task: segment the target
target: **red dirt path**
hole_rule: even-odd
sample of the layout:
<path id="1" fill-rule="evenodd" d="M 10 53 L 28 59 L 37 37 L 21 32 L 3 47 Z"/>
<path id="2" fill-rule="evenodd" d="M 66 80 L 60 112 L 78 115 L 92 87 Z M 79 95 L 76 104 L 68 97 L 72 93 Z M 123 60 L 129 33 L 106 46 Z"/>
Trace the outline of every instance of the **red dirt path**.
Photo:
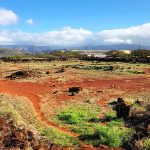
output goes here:
<path id="1" fill-rule="evenodd" d="M 45 123 L 47 125 L 54 128 L 59 130 L 60 131 L 68 134 L 75 137 L 75 136 L 79 136 L 78 135 L 64 128 L 61 128 L 56 126 L 51 122 L 47 121 L 44 116 L 41 112 L 40 102 L 41 102 L 39 95 L 43 95 L 42 94 L 50 91 L 50 89 L 49 85 L 45 83 L 41 84 L 36 83 L 24 82 L 18 82 L 12 81 L 0 80 L 0 93 L 6 93 L 12 95 L 23 96 L 29 99 L 32 103 L 36 113 L 39 119 Z"/>
<path id="2" fill-rule="evenodd" d="M 36 113 L 39 119 L 49 126 L 57 129 L 72 136 L 78 136 L 78 135 L 67 130 L 68 129 L 58 127 L 51 122 L 47 121 L 47 120 L 44 116 L 41 111 L 41 101 L 40 96 L 42 96 L 46 93 L 50 93 L 55 88 L 61 90 L 67 90 L 69 87 L 74 86 L 79 86 L 83 88 L 84 89 L 86 89 L 94 91 L 101 90 L 105 90 L 112 89 L 116 91 L 115 93 L 106 93 L 102 94 L 101 100 L 97 100 L 98 104 L 102 106 L 103 105 L 105 104 L 108 99 L 107 98 L 121 96 L 118 94 L 117 96 L 117 91 L 120 90 L 124 92 L 124 93 L 133 92 L 138 93 L 136 92 L 146 91 L 150 91 L 150 78 L 148 77 L 140 77 L 133 78 L 127 79 L 129 78 L 123 79 L 86 79 L 63 82 L 59 82 L 54 79 L 50 79 L 42 83 L 28 82 L 21 82 L 5 80 L 0 80 L 0 93 L 6 93 L 12 95 L 24 96 L 25 97 L 29 99 L 32 103 Z M 61 95 L 54 95 L 55 101 L 60 101 L 58 100 L 65 101 L 73 97 L 68 96 L 64 91 Z M 74 96 L 76 97 L 74 98 L 78 100 L 78 96 Z M 55 87 L 51 86 L 49 85 L 55 85 Z M 90 96 L 94 96 L 92 93 Z"/>

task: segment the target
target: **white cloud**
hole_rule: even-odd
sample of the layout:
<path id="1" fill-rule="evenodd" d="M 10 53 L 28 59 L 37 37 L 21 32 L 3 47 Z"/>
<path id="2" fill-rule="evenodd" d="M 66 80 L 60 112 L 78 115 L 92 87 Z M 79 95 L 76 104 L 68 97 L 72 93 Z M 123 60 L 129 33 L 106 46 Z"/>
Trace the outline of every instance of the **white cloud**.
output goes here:
<path id="1" fill-rule="evenodd" d="M 2 8 L 0 8 L 0 24 L 1 26 L 5 26 L 17 23 L 17 22 L 19 18 L 16 13 L 11 10 L 6 9 Z"/>
<path id="2" fill-rule="evenodd" d="M 130 44 L 133 43 L 138 44 L 136 43 L 141 43 L 145 45 L 150 45 L 149 40 L 150 42 L 150 23 L 146 23 L 148 24 L 138 25 L 140 26 L 135 26 L 127 28 L 121 29 L 105 30 L 98 33 L 99 37 L 103 38 L 102 39 L 102 42 L 107 43 L 105 44 L 110 43 L 126 43 Z"/>
<path id="3" fill-rule="evenodd" d="M 28 33 L 21 31 L 0 31 L 0 44 L 28 44 L 45 45 L 62 46 L 73 46 L 80 45 L 84 44 L 85 40 L 89 38 L 92 34 L 90 31 L 86 30 L 81 28 L 82 29 L 75 29 L 68 27 L 66 27 L 61 30 L 51 31 L 40 33 Z"/>
<path id="4" fill-rule="evenodd" d="M 41 45 L 62 46 L 74 46 L 91 45 L 112 44 L 125 44 L 123 43 L 132 44 L 138 44 L 139 42 L 143 45 L 150 45 L 150 22 L 146 24 L 140 25 L 122 29 L 104 30 L 100 32 L 94 33 L 88 30 L 82 28 L 76 29 L 69 27 L 62 28 L 61 30 L 57 30 L 44 32 L 40 33 L 31 33 L 20 31 L 10 31 L 6 30 L 0 31 L 0 44 L 30 44 Z"/>
<path id="5" fill-rule="evenodd" d="M 27 19 L 25 22 L 29 25 L 34 25 L 34 20 L 32 19 Z"/>

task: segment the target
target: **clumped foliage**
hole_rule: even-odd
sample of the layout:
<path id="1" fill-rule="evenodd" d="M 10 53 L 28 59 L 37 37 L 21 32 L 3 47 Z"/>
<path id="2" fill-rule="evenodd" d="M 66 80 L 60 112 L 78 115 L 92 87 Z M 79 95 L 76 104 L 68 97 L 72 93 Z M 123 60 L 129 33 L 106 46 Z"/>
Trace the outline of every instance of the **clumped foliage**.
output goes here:
<path id="1" fill-rule="evenodd" d="M 136 149 L 141 150 L 149 150 L 150 148 L 150 138 L 148 137 L 149 138 L 145 138 L 141 140 L 137 141 L 136 141 L 135 145 Z"/>
<path id="2" fill-rule="evenodd" d="M 62 121 L 63 121 L 68 124 L 76 124 L 80 122 L 81 116 L 82 115 L 78 115 L 74 113 L 67 114 L 65 113 L 60 113 L 62 114 L 58 115 L 58 118 Z"/>
<path id="3" fill-rule="evenodd" d="M 150 148 L 150 138 L 147 138 L 143 140 L 143 147 L 142 145 L 143 150 L 149 150 Z"/>
<path id="4" fill-rule="evenodd" d="M 93 66 L 89 65 L 71 65 L 73 66 L 69 65 L 66 67 L 69 67 L 77 69 L 90 70 L 95 70 L 108 71 L 113 71 L 114 67 L 110 65 L 106 66 L 98 66 L 94 65 L 96 66 L 91 65 Z"/>
<path id="5" fill-rule="evenodd" d="M 150 56 L 150 50 L 135 50 L 133 51 L 132 51 L 131 55 L 132 57 L 141 58 L 145 58 L 149 56 Z"/>
<path id="6" fill-rule="evenodd" d="M 99 111 L 99 107 L 95 105 L 91 106 L 91 104 L 82 103 L 78 105 L 80 106 L 77 109 L 77 105 L 73 105 L 69 107 L 69 108 L 57 115 L 58 119 L 65 123 L 70 124 L 79 124 L 85 121 L 87 122 L 90 118 L 95 117 L 97 116 Z"/>
<path id="7" fill-rule="evenodd" d="M 85 103 L 78 103 L 76 104 L 70 104 L 70 106 L 61 110 L 60 111 L 55 117 L 55 122 L 56 122 L 64 126 L 65 126 L 69 127 L 72 131 L 78 133 L 78 134 L 91 133 L 93 130 L 93 122 L 91 122 L 89 121 L 93 118 L 97 118 L 97 117 L 99 113 L 100 109 L 97 105 L 93 104 Z"/>
<path id="8" fill-rule="evenodd" d="M 119 127 L 115 126 L 110 126 L 112 127 L 106 126 L 101 126 L 97 128 L 92 136 L 93 137 L 93 141 L 92 141 L 95 146 L 97 146 L 101 144 L 103 144 L 107 145 L 111 147 L 120 147 L 124 144 L 123 143 L 127 142 L 130 138 L 130 130 L 128 129 L 120 129 Z"/>
<path id="9" fill-rule="evenodd" d="M 63 51 L 59 50 L 61 51 L 54 51 L 49 54 L 63 59 L 76 58 L 80 58 L 82 56 L 79 52 L 73 51 L 71 51 L 67 50 L 69 51 L 61 50 Z"/>
<path id="10" fill-rule="evenodd" d="M 77 104 L 69 107 L 64 111 L 60 112 L 57 116 L 59 124 L 69 127 L 72 131 L 77 133 L 80 134 L 80 140 L 86 143 L 91 144 L 95 146 L 99 146 L 100 144 L 104 144 L 111 147 L 120 147 L 126 142 L 129 140 L 132 132 L 130 129 L 124 127 L 124 122 L 122 119 L 118 119 L 116 118 L 116 114 L 112 111 L 108 112 L 105 117 L 107 119 L 100 119 L 99 120 L 98 115 L 100 111 L 99 108 L 95 109 L 94 108 L 95 106 L 91 106 L 94 104 L 85 104 L 83 103 L 82 105 Z M 108 124 L 107 122 L 106 125 L 100 124 L 107 120 Z M 91 107 L 93 107 L 93 108 L 92 110 Z"/>

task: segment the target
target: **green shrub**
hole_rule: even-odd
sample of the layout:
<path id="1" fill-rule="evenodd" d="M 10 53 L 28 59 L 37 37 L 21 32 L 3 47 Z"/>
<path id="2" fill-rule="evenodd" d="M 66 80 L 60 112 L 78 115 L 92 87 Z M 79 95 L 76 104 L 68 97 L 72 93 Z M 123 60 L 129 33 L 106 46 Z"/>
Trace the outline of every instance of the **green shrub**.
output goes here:
<path id="1" fill-rule="evenodd" d="M 81 118 L 77 115 L 73 113 L 60 113 L 62 114 L 58 115 L 59 120 L 63 121 L 68 124 L 75 124 L 79 123 Z"/>
<path id="2" fill-rule="evenodd" d="M 114 111 L 109 111 L 105 113 L 105 117 L 110 120 L 114 120 L 112 119 L 116 118 L 116 112 Z"/>
<path id="3" fill-rule="evenodd" d="M 120 126 L 118 127 L 123 126 L 124 126 L 124 121 L 121 119 L 116 119 L 118 120 L 114 120 L 108 123 L 109 128 L 110 127 L 115 126 Z"/>
<path id="4" fill-rule="evenodd" d="M 82 103 L 78 103 L 80 104 L 72 104 L 67 108 L 64 109 L 66 110 L 60 111 L 56 117 L 57 117 L 57 119 L 64 123 L 69 124 L 78 124 L 83 122 L 87 122 L 92 118 L 96 118 L 99 113 L 99 111 L 100 111 L 98 106 L 94 104 Z"/>
<path id="5" fill-rule="evenodd" d="M 55 143 L 62 146 L 71 146 L 72 144 L 75 145 L 76 145 L 80 142 L 76 139 L 78 138 L 75 138 L 67 134 L 59 132 L 58 130 L 53 128 L 46 127 L 41 130 L 41 135 L 48 138 L 49 139 L 54 143 Z"/>
<path id="6" fill-rule="evenodd" d="M 134 70 L 135 71 L 128 70 L 127 72 L 134 74 L 145 74 L 145 72 L 144 71 L 140 71 Z"/>
<path id="7" fill-rule="evenodd" d="M 130 138 L 130 132 L 132 132 L 128 129 L 124 128 L 120 128 L 116 126 L 110 126 L 112 127 L 106 126 L 99 126 L 95 131 L 93 134 L 94 135 L 83 135 L 81 136 L 83 140 L 84 140 L 88 143 L 90 143 L 94 145 L 95 146 L 99 146 L 100 144 L 104 144 L 109 146 L 110 147 L 117 148 L 122 146 L 123 144 L 123 143 L 127 142 Z"/>
<path id="8" fill-rule="evenodd" d="M 150 150 L 150 138 L 146 138 L 143 142 L 143 148 L 141 149 L 146 150 Z"/>
<path id="9" fill-rule="evenodd" d="M 103 69 L 101 70 L 106 71 L 113 71 L 114 67 L 112 66 L 103 66 Z"/>
<path id="10" fill-rule="evenodd" d="M 127 132 L 127 131 L 119 129 L 118 127 L 103 127 L 103 126 L 99 128 L 95 131 L 94 136 L 98 138 L 100 144 L 105 144 L 111 147 L 121 147 L 124 141 L 126 141 L 128 139 L 129 135 Z"/>

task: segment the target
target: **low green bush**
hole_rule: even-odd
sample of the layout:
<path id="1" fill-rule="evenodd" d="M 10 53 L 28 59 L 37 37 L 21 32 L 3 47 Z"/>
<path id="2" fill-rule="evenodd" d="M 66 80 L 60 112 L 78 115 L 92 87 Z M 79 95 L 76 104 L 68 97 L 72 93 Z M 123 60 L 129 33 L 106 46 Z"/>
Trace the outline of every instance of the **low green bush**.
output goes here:
<path id="1" fill-rule="evenodd" d="M 150 150 L 150 138 L 148 138 L 144 140 L 143 145 L 143 150 Z"/>
<path id="2" fill-rule="evenodd" d="M 76 114 L 72 113 L 65 114 L 67 113 L 60 113 L 62 114 L 58 115 L 59 120 L 63 121 L 68 124 L 75 124 L 79 123 L 81 118 L 79 118 L 81 117 Z"/>
<path id="3" fill-rule="evenodd" d="M 129 70 L 127 72 L 134 74 L 145 74 L 145 72 L 141 71 L 136 71 L 138 70 L 133 71 Z"/>
<path id="4" fill-rule="evenodd" d="M 104 144 L 110 146 L 108 147 L 118 148 L 120 147 L 126 142 L 130 139 L 131 130 L 130 130 L 126 128 L 120 128 L 116 126 L 110 126 L 112 127 L 106 126 L 99 126 L 95 131 L 93 134 L 94 135 L 81 135 L 82 138 L 88 143 L 90 143 L 94 145 L 95 146 L 99 146 L 100 144 Z"/>
<path id="5" fill-rule="evenodd" d="M 94 104 L 90 105 L 92 104 L 82 103 L 78 103 L 80 104 L 74 104 L 76 105 L 73 104 L 71 105 L 67 108 L 56 115 L 56 118 L 62 122 L 62 123 L 69 124 L 79 124 L 83 122 L 88 122 L 89 120 L 89 119 L 97 117 L 97 114 L 98 116 L 100 109 L 99 111 L 99 107 Z"/>

